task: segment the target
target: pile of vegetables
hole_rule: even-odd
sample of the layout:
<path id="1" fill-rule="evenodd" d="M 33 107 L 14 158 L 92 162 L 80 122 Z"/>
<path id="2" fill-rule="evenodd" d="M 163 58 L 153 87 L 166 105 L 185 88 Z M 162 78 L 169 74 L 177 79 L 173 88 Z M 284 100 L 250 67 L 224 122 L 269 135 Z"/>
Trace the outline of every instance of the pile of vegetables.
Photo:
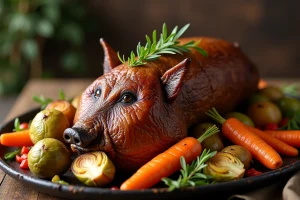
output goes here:
<path id="1" fill-rule="evenodd" d="M 282 156 L 297 156 L 300 145 L 300 101 L 284 94 L 282 89 L 271 86 L 266 86 L 253 95 L 235 110 L 222 116 L 213 107 L 206 113 L 210 120 L 196 125 L 190 129 L 189 136 L 183 139 L 152 159 L 116 188 L 122 190 L 128 190 L 145 189 L 154 187 L 159 183 L 164 183 L 170 191 L 191 186 L 196 186 L 240 179 L 246 176 L 256 176 L 263 173 L 256 169 L 254 163 L 259 163 L 270 170 L 278 169 L 283 165 Z M 0 138 L 1 145 L 18 147 L 15 151 L 7 153 L 3 158 L 8 161 L 20 163 L 20 169 L 29 170 L 37 177 L 50 180 L 55 183 L 62 184 L 69 184 L 65 181 L 60 179 L 69 168 L 76 178 L 84 184 L 90 186 L 110 187 L 115 179 L 116 168 L 107 155 L 100 151 L 85 153 L 72 159 L 72 150 L 66 146 L 63 137 L 64 130 L 72 125 L 78 103 L 78 97 L 71 102 L 65 100 L 64 95 L 60 94 L 61 100 L 55 100 L 35 97 L 43 106 L 41 111 L 29 122 L 21 122 L 15 119 L 15 129 L 10 133 L 3 133 Z M 116 189 L 115 185 L 112 189 Z"/>

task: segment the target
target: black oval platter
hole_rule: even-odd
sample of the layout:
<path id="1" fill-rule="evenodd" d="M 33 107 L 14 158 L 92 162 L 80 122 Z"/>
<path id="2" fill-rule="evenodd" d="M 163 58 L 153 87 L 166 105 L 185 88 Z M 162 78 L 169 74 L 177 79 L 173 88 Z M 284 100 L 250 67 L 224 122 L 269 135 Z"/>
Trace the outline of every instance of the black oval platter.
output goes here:
<path id="1" fill-rule="evenodd" d="M 179 190 L 170 192 L 165 188 L 157 188 L 142 190 L 127 191 L 113 190 L 106 188 L 88 187 L 81 184 L 75 179 L 71 172 L 67 172 L 63 177 L 72 184 L 68 185 L 61 185 L 53 183 L 49 180 L 45 180 L 34 177 L 29 170 L 23 170 L 19 168 L 19 164 L 13 161 L 5 161 L 3 158 L 4 154 L 14 149 L 10 147 L 0 146 L 0 168 L 11 177 L 40 192 L 59 197 L 70 199 L 99 199 L 103 200 L 107 199 L 111 200 L 116 199 L 141 199 L 145 200 L 150 199 L 180 199 L 193 197 L 208 198 L 215 198 L 222 199 L 234 194 L 240 194 L 245 192 L 249 192 L 255 189 L 261 188 L 278 181 L 286 180 L 295 173 L 300 170 L 300 157 L 287 157 L 283 158 L 285 164 L 279 169 L 270 171 L 266 171 L 261 175 L 254 177 L 249 177 L 234 181 L 194 187 L 190 187 L 183 190 Z M 34 118 L 39 109 L 36 109 L 19 116 L 20 121 L 28 121 Z M 14 119 L 4 124 L 0 129 L 0 133 L 11 132 L 14 125 Z"/>

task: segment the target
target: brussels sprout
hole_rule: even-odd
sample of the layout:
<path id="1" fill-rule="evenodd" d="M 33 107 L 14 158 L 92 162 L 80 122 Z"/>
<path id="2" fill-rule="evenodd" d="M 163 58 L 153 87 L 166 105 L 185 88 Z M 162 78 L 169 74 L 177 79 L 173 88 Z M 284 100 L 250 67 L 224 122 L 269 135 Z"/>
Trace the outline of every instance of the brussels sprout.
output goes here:
<path id="1" fill-rule="evenodd" d="M 250 152 L 245 148 L 239 145 L 230 145 L 232 146 L 228 146 L 221 150 L 221 152 L 229 153 L 236 157 L 244 164 L 244 168 L 247 169 L 249 168 L 252 160 L 252 156 Z"/>
<path id="2" fill-rule="evenodd" d="M 296 112 L 300 111 L 300 104 L 299 100 L 296 99 L 291 97 L 283 97 L 274 103 L 276 103 L 276 104 L 280 109 L 285 117 L 292 117 Z"/>
<path id="3" fill-rule="evenodd" d="M 115 167 L 111 160 L 108 157 L 104 152 L 91 152 L 80 155 L 73 162 L 71 166 L 71 169 L 73 173 L 77 178 L 79 180 L 86 185 L 91 186 L 102 186 L 109 183 L 113 180 L 115 173 Z"/>
<path id="4" fill-rule="evenodd" d="M 28 165 L 31 172 L 36 176 L 40 178 L 51 178 L 55 175 L 65 173 L 69 167 L 71 163 L 71 156 L 69 151 L 65 145 L 57 139 L 49 138 L 45 138 L 36 143 L 31 149 L 28 154 Z"/>
<path id="5" fill-rule="evenodd" d="M 212 151 L 219 151 L 224 148 L 224 146 L 219 134 L 217 133 L 216 133 L 207 138 L 201 143 L 204 150 L 205 149 L 209 149 Z M 208 123 L 202 123 L 198 124 L 192 128 L 191 132 L 191 136 L 197 138 L 198 138 L 202 135 L 203 135 L 206 130 L 214 125 L 213 123 Z"/>
<path id="6" fill-rule="evenodd" d="M 211 175 L 214 179 L 215 181 L 220 182 L 230 181 L 240 179 L 242 178 L 245 172 L 244 166 L 242 162 L 236 157 L 231 154 L 222 152 L 220 152 L 206 162 L 207 166 L 204 168 L 203 173 L 207 175 Z"/>
<path id="7" fill-rule="evenodd" d="M 260 126 L 264 126 L 268 124 L 273 123 L 277 124 L 281 121 L 282 117 L 282 115 L 280 109 L 274 103 L 270 102 L 258 102 L 260 103 L 253 104 L 248 110 L 248 115 L 253 121 L 255 125 Z"/>
<path id="8" fill-rule="evenodd" d="M 57 110 L 53 109 L 48 109 L 50 110 L 43 110 L 38 113 L 34 118 L 30 126 L 30 138 L 31 140 L 34 144 L 41 140 L 45 138 L 54 138 L 64 142 L 63 135 L 64 130 L 69 127 L 69 123 L 68 120 L 63 113 Z"/>
<path id="9" fill-rule="evenodd" d="M 268 98 L 272 101 L 275 101 L 283 97 L 284 95 L 281 89 L 277 87 L 273 86 L 268 86 L 260 90 L 260 93 Z"/>
<path id="10" fill-rule="evenodd" d="M 254 127 L 254 124 L 250 118 L 246 115 L 242 113 L 238 112 L 230 112 L 232 113 L 227 113 L 225 116 L 226 119 L 232 118 L 236 118 L 237 119 L 243 123 L 250 126 Z"/>
<path id="11" fill-rule="evenodd" d="M 270 101 L 270 99 L 262 94 L 257 93 L 255 94 L 254 94 L 248 98 L 247 103 L 248 107 L 249 107 L 254 104 L 259 102 L 263 102 Z"/>

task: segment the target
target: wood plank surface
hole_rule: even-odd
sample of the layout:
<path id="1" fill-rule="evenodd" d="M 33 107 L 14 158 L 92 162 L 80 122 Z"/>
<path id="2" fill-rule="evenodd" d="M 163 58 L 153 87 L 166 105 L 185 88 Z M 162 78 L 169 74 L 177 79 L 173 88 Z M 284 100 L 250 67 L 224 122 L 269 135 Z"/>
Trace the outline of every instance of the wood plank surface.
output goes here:
<path id="1" fill-rule="evenodd" d="M 86 79 L 53 79 L 49 80 L 33 79 L 28 82 L 19 96 L 16 101 L 15 104 L 7 116 L 5 121 L 13 119 L 17 116 L 22 114 L 34 108 L 37 108 L 39 105 L 32 100 L 33 95 L 43 95 L 50 98 L 57 99 L 60 90 L 62 89 L 65 93 L 66 97 L 73 97 L 78 95 L 94 80 Z M 6 198 L 12 200 L 17 200 L 24 199 L 29 200 L 33 199 L 44 200 L 58 200 L 59 198 L 54 197 L 44 194 L 40 193 L 33 189 L 27 187 L 23 185 L 19 182 L 13 179 L 0 170 L 0 199 Z M 265 79 L 270 83 L 276 85 L 281 85 L 284 83 L 292 83 L 299 82 L 300 84 L 300 79 Z"/>

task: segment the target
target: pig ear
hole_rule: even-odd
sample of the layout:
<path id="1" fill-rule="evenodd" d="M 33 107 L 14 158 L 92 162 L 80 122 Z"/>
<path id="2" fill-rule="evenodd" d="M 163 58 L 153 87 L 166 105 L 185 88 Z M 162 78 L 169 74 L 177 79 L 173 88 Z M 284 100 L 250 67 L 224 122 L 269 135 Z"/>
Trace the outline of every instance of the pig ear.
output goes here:
<path id="1" fill-rule="evenodd" d="M 184 75 L 186 74 L 188 67 L 189 62 L 190 64 L 191 59 L 189 58 L 187 58 L 172 68 L 165 72 L 163 76 L 161 78 L 162 82 L 166 95 L 168 102 L 171 103 L 174 101 L 180 92 L 183 82 Z"/>
<path id="2" fill-rule="evenodd" d="M 121 62 L 118 57 L 116 53 L 108 44 L 103 38 L 100 38 L 100 43 L 104 51 L 104 59 L 103 70 L 103 74 L 104 74 L 111 71 L 113 68 L 121 64 Z"/>

